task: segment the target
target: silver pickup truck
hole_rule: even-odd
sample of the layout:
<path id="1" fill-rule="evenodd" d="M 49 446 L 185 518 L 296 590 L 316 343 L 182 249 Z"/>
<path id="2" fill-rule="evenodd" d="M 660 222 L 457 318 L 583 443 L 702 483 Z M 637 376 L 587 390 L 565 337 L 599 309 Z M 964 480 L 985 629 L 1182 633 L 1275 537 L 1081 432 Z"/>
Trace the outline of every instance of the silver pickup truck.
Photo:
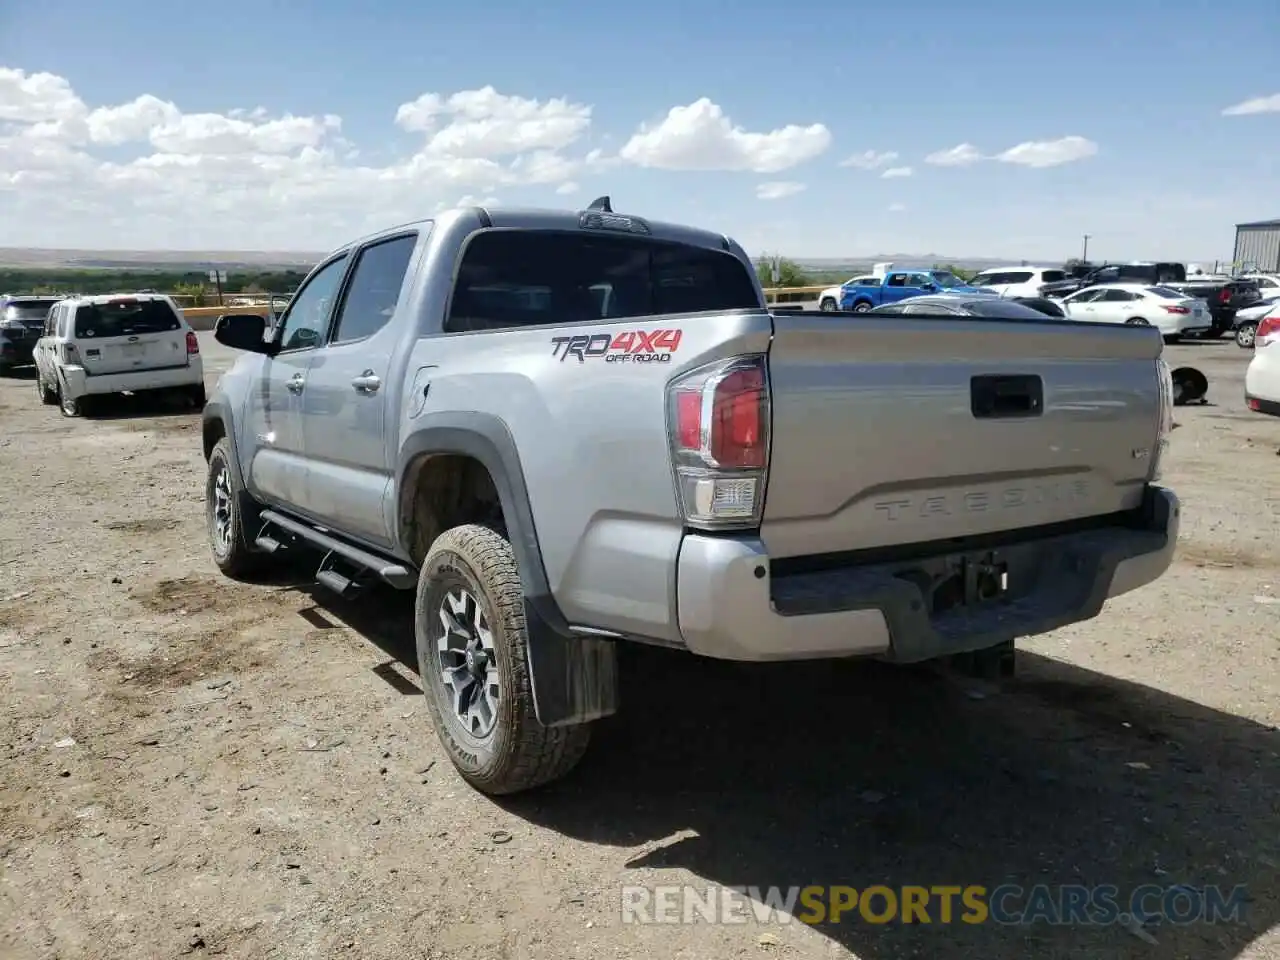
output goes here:
<path id="1" fill-rule="evenodd" d="M 617 644 L 632 640 L 730 660 L 872 657 L 907 663 L 966 654 L 1006 663 L 1014 639 L 1096 616 L 1107 599 L 1151 582 L 1168 568 L 1177 538 L 1179 500 L 1155 483 L 1173 412 L 1170 380 L 1154 330 L 1069 322 L 770 312 L 744 250 L 724 235 L 614 213 L 604 197 L 582 212 L 463 208 L 365 238 L 336 251 L 313 269 L 280 319 L 222 317 L 217 341 L 248 352 L 219 381 L 204 413 L 208 527 L 215 563 L 230 577 L 250 577 L 284 551 L 318 558 L 317 582 L 342 594 L 377 580 L 416 593 L 416 639 L 422 682 L 436 731 L 462 776 L 488 794 L 517 792 L 564 776 L 586 751 L 592 721 L 617 710 Z"/>

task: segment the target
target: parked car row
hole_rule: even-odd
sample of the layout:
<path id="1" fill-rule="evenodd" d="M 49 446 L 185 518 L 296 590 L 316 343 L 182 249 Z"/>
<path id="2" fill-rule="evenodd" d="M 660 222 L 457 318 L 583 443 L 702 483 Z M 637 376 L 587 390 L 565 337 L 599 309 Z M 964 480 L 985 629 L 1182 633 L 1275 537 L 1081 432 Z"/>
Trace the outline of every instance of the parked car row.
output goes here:
<path id="1" fill-rule="evenodd" d="M 1264 289 L 1280 298 L 1280 278 L 1257 275 L 1230 277 L 1200 274 L 1189 277 L 1185 264 L 1168 262 L 1136 262 L 1120 264 L 1074 264 L 1062 267 L 1026 266 L 984 269 L 967 282 L 946 270 L 918 268 L 891 269 L 893 264 L 879 264 L 870 275 L 856 277 L 819 295 L 820 310 L 866 312 L 903 300 L 940 293 L 985 295 L 1014 299 L 1049 299 L 1062 301 L 1066 316 L 1084 321 L 1156 326 L 1170 342 L 1183 337 L 1219 336 L 1237 327 L 1236 316 L 1265 302 Z M 1243 347 L 1252 344 L 1252 327 L 1236 337 Z"/>
<path id="2" fill-rule="evenodd" d="M 97 399 L 114 394 L 161 393 L 178 396 L 199 409 L 205 405 L 203 367 L 198 338 L 171 297 L 157 293 L 56 298 L 20 297 L 7 299 L 0 314 L 0 373 L 21 365 L 35 365 L 36 392 L 42 403 L 58 406 L 65 417 L 82 415 Z"/>

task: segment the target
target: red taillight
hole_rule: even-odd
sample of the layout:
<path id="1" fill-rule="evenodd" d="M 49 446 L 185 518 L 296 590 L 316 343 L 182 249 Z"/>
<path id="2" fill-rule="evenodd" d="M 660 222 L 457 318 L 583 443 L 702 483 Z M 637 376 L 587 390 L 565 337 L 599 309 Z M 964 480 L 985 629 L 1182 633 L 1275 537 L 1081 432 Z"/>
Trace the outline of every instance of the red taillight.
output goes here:
<path id="1" fill-rule="evenodd" d="M 1260 338 L 1276 334 L 1280 331 L 1280 315 L 1269 315 L 1261 320 L 1258 325 L 1255 332 L 1255 341 Z"/>
<path id="2" fill-rule="evenodd" d="M 1231 297 L 1231 293 L 1230 289 L 1225 287 L 1220 291 L 1218 299 L 1221 304 L 1226 304 L 1230 302 Z"/>
<path id="3" fill-rule="evenodd" d="M 691 370 L 669 383 L 669 426 L 678 497 L 687 524 L 702 528 L 749 527 L 760 524 L 767 468 L 770 415 L 765 356 L 755 355 L 731 358 Z"/>
<path id="4" fill-rule="evenodd" d="M 1185 315 L 1190 313 L 1190 309 L 1182 306 L 1178 306 L 1162 305 L 1165 311 L 1171 314 Z"/>
<path id="5" fill-rule="evenodd" d="M 198 338 L 194 331 L 188 331 L 186 334 L 186 351 L 188 355 L 194 355 L 200 353 Z"/>
<path id="6" fill-rule="evenodd" d="M 764 433 L 762 419 L 764 392 L 764 376 L 761 367 L 738 370 L 727 375 L 715 386 L 710 441 L 711 456 L 723 467 L 762 468 L 765 464 Z"/>

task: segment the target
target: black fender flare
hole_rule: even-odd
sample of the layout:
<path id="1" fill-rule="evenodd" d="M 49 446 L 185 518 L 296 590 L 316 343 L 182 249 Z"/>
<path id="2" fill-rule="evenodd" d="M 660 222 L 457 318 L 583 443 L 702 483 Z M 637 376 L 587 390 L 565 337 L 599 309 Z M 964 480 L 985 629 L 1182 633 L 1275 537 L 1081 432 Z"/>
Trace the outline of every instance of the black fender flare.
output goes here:
<path id="1" fill-rule="evenodd" d="M 495 415 L 473 411 L 451 411 L 426 415 L 415 422 L 399 450 L 394 489 L 396 537 L 402 536 L 401 507 L 409 470 L 421 456 L 436 454 L 468 455 L 484 465 L 493 480 L 522 583 L 528 640 L 528 663 L 536 717 L 546 727 L 588 722 L 617 712 L 617 684 L 616 646 L 612 640 L 572 632 L 549 586 L 517 445 L 506 423 Z M 408 557 L 410 544 L 398 543 Z"/>
<path id="2" fill-rule="evenodd" d="M 234 415 L 230 407 L 217 398 L 213 398 L 206 403 L 202 415 L 202 448 L 207 462 L 209 450 L 203 450 L 206 428 L 212 422 L 221 421 L 223 435 L 229 440 L 231 468 L 240 489 L 246 489 L 242 467 L 239 461 L 235 430 Z"/>

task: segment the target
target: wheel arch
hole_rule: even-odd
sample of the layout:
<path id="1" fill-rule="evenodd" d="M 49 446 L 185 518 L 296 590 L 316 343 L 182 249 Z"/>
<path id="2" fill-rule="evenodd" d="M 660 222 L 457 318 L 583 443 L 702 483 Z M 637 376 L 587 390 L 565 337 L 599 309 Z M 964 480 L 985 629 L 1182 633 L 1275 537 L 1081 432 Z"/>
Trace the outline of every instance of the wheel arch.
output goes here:
<path id="1" fill-rule="evenodd" d="M 425 417 L 404 440 L 398 458 L 394 490 L 396 545 L 409 557 L 414 549 L 413 516 L 418 478 L 433 458 L 452 456 L 471 458 L 485 469 L 496 493 L 523 589 L 531 684 L 537 718 L 545 727 L 584 722 L 613 714 L 617 708 L 617 676 L 615 642 L 572 632 L 550 589 L 517 445 L 504 421 L 494 415 L 472 411 L 454 411 Z"/>

